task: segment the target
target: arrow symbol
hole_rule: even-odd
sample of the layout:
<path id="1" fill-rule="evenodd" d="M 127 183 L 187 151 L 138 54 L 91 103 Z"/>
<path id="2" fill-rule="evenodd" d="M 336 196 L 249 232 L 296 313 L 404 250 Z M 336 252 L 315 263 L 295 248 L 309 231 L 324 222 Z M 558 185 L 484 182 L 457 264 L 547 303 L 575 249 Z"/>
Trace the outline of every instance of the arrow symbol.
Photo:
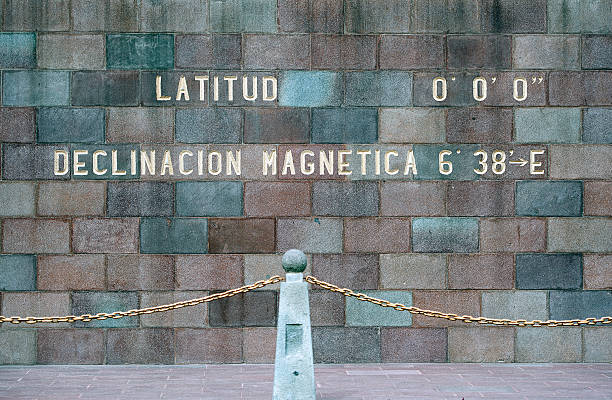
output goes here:
<path id="1" fill-rule="evenodd" d="M 509 164 L 516 165 L 525 166 L 528 162 L 528 161 L 520 157 L 518 161 L 511 160 L 513 161 L 509 161 Z"/>

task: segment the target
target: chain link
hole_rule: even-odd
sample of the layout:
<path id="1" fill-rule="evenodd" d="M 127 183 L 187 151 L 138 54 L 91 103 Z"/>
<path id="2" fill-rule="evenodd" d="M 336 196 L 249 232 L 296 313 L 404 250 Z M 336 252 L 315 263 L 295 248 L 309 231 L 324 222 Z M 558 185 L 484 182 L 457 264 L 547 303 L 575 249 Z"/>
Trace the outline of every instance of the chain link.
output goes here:
<path id="1" fill-rule="evenodd" d="M 400 303 L 393 303 L 389 301 L 368 296 L 362 293 L 357 293 L 347 288 L 341 288 L 327 282 L 319 280 L 312 276 L 308 276 L 304 279 L 309 283 L 334 292 L 340 293 L 348 297 L 353 297 L 361 301 L 369 302 L 384 307 L 389 307 L 399 311 L 407 311 L 413 314 L 417 314 L 435 318 L 439 318 L 454 321 L 462 321 L 466 323 L 477 323 L 483 325 L 492 325 L 513 326 L 528 327 L 526 326 L 539 327 L 576 326 L 587 325 L 608 324 L 612 323 L 612 317 L 608 316 L 600 318 L 592 318 L 568 320 L 548 320 L 544 321 L 536 320 L 529 321 L 525 320 L 520 320 L 501 319 L 481 317 L 475 317 L 467 315 L 460 315 L 429 310 L 413 307 L 409 307 Z"/>
<path id="2" fill-rule="evenodd" d="M 238 294 L 244 293 L 273 284 L 283 281 L 285 278 L 278 276 L 272 276 L 271 278 L 258 281 L 252 284 L 203 297 L 193 299 L 169 304 L 125 311 L 116 311 L 111 313 L 85 314 L 78 316 L 69 315 L 60 317 L 56 316 L 46 317 L 22 317 L 16 316 L 10 317 L 0 316 L 0 323 L 7 323 L 18 324 L 23 322 L 27 324 L 46 323 L 57 323 L 66 322 L 70 323 L 79 322 L 89 322 L 94 320 L 117 319 L 129 316 L 136 316 L 146 314 L 150 314 L 183 308 L 234 296 Z"/>

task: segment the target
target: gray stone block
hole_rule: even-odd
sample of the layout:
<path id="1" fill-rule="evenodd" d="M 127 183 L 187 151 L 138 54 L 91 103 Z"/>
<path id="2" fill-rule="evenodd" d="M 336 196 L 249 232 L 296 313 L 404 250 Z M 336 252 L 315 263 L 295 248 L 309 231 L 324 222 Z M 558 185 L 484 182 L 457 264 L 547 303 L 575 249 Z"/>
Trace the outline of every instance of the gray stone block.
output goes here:
<path id="1" fill-rule="evenodd" d="M 582 289 L 582 254 L 516 254 L 516 289 Z"/>
<path id="2" fill-rule="evenodd" d="M 515 110 L 515 141 L 518 143 L 580 143 L 580 119 L 581 117 L 579 108 L 520 108 Z"/>
<path id="3" fill-rule="evenodd" d="M 243 187 L 242 182 L 234 181 L 222 181 L 220 182 L 178 182 L 176 186 L 176 214 L 180 216 L 243 216 Z"/>
<path id="4" fill-rule="evenodd" d="M 243 111 L 235 108 L 196 108 L 192 109 L 178 109 L 176 112 L 176 141 L 180 143 L 241 143 L 242 139 L 243 121 Z"/>
<path id="5" fill-rule="evenodd" d="M 242 56 L 241 42 L 242 44 L 241 35 L 229 34 L 213 34 L 209 35 L 177 35 L 175 39 L 176 67 L 178 69 L 182 68 L 189 69 L 200 68 L 227 69 L 240 68 Z"/>
<path id="6" fill-rule="evenodd" d="M 575 36 L 543 35 L 531 35 L 527 36 L 514 36 L 513 64 L 514 68 L 523 69 L 580 69 L 580 45 L 579 38 Z"/>
<path id="7" fill-rule="evenodd" d="M 608 0 L 548 0 L 547 6 L 548 20 L 548 31 L 551 33 L 608 33 L 612 32 L 612 28 L 609 22 L 612 17 L 612 9 Z"/>
<path id="8" fill-rule="evenodd" d="M 508 143 L 512 141 L 513 119 L 513 113 L 512 109 L 506 108 L 448 108 L 446 116 L 447 127 L 446 132 L 448 143 Z"/>
<path id="9" fill-rule="evenodd" d="M 408 106 L 412 105 L 412 73 L 399 71 L 356 71 L 356 72 L 345 72 L 346 87 L 345 100 L 346 105 L 363 106 Z"/>
<path id="10" fill-rule="evenodd" d="M 453 69 L 479 68 L 494 69 L 507 69 L 511 68 L 511 56 L 512 50 L 511 37 L 498 35 L 491 36 L 485 35 L 480 35 L 476 36 L 450 36 L 447 38 L 448 58 L 448 68 Z"/>
<path id="11" fill-rule="evenodd" d="M 93 106 L 97 105 L 112 106 L 134 106 L 138 105 L 140 101 L 139 78 L 139 73 L 135 71 L 93 71 L 91 72 L 74 72 L 72 76 L 71 96 L 72 104 L 74 105 Z"/>
<path id="12" fill-rule="evenodd" d="M 33 183 L 17 182 L 2 182 L 0 185 L 0 203 L 2 206 L 0 209 L 0 216 L 4 217 L 25 216 L 33 216 L 35 212 L 35 186 Z"/>
<path id="13" fill-rule="evenodd" d="M 210 30 L 214 32 L 277 32 L 277 0 L 210 0 Z"/>
<path id="14" fill-rule="evenodd" d="M 36 36 L 32 33 L 0 33 L 0 68 L 34 68 L 36 65 Z"/>
<path id="15" fill-rule="evenodd" d="M 576 327 L 533 328 L 518 328 L 516 335 L 516 347 L 515 362 L 580 362 L 582 359 L 582 344 L 581 329 Z"/>
<path id="16" fill-rule="evenodd" d="M 206 0 L 168 0 L 161 2 L 157 0 L 141 0 L 140 7 L 141 31 L 148 32 L 203 32 L 207 30 L 208 26 L 207 21 L 208 5 Z"/>
<path id="17" fill-rule="evenodd" d="M 48 179 L 70 179 L 70 172 L 62 176 L 58 176 L 54 175 L 54 152 L 57 150 L 63 150 L 68 151 L 68 146 L 47 146 L 25 145 L 4 143 L 2 146 L 2 175 L 4 179 L 10 179 L 14 180 L 19 179 L 23 180 Z"/>
<path id="18" fill-rule="evenodd" d="M 585 69 L 612 69 L 612 36 L 587 36 L 582 38 L 582 67 Z"/>
<path id="19" fill-rule="evenodd" d="M 550 155 L 549 174 L 550 179 L 609 179 L 609 170 L 612 170 L 612 147 L 604 145 L 575 145 L 573 146 L 549 146 L 549 153 Z M 576 168 L 577 164 L 582 167 Z"/>
<path id="20" fill-rule="evenodd" d="M 110 108 L 107 115 L 108 121 L 106 139 L 108 143 L 173 143 L 174 129 L 175 110 L 167 108 L 150 108 L 140 107 L 136 108 L 128 107 L 119 107 L 115 108 Z"/>
<path id="21" fill-rule="evenodd" d="M 316 108 L 312 110 L 312 143 L 377 143 L 377 131 L 378 113 L 376 109 L 366 108 Z"/>
<path id="22" fill-rule="evenodd" d="M 423 35 L 382 35 L 380 38 L 380 69 L 407 70 L 415 69 L 442 68 L 445 66 L 445 45 L 443 36 Z"/>
<path id="23" fill-rule="evenodd" d="M 445 115 L 444 110 L 418 107 L 420 108 L 380 108 L 379 123 L 380 142 L 388 143 L 439 143 L 444 141 L 446 129 Z"/>
<path id="24" fill-rule="evenodd" d="M 333 218 L 316 218 L 312 219 L 277 219 L 277 251 L 284 251 L 294 248 L 299 249 L 307 253 L 342 253 L 343 224 L 341 219 Z"/>
<path id="25" fill-rule="evenodd" d="M 15 329 L 11 330 L 4 329 L 0 331 L 0 364 L 36 364 L 36 330 Z"/>
<path id="26" fill-rule="evenodd" d="M 280 30 L 284 32 L 318 32 L 341 33 L 343 30 L 343 0 L 280 0 L 278 3 L 278 17 Z"/>
<path id="27" fill-rule="evenodd" d="M 172 364 L 174 361 L 174 333 L 173 329 L 159 328 L 150 328 L 148 329 L 114 329 L 108 330 L 106 345 L 106 359 L 108 364 Z"/>
<path id="28" fill-rule="evenodd" d="M 546 8 L 547 0 L 482 0 L 481 7 L 481 22 L 482 32 L 501 33 L 546 33 L 546 19 L 547 21 Z"/>
<path id="29" fill-rule="evenodd" d="M 3 105 L 14 106 L 49 106 L 68 105 L 70 96 L 69 89 L 69 73 L 57 71 L 3 71 L 2 82 L 3 90 L 2 99 Z"/>
<path id="30" fill-rule="evenodd" d="M 315 363 L 346 363 L 377 362 L 381 362 L 380 339 L 379 328 L 373 327 L 350 328 L 336 327 L 313 327 L 312 331 L 313 339 L 313 350 Z M 354 343 L 361 343 L 358 347 Z"/>
<path id="31" fill-rule="evenodd" d="M 584 143 L 607 144 L 612 144 L 612 108 L 590 108 L 583 111 L 583 130 L 582 139 Z"/>
<path id="32" fill-rule="evenodd" d="M 446 255 L 440 254 L 380 254 L 380 284 L 383 289 L 442 289 L 446 288 Z"/>
<path id="33" fill-rule="evenodd" d="M 535 319 L 542 320 L 547 320 L 549 314 L 547 308 L 547 291 L 486 291 L 482 293 L 482 316 L 492 318 L 524 319 L 529 320 Z"/>
<path id="34" fill-rule="evenodd" d="M 548 222 L 548 251 L 553 252 L 580 252 L 607 253 L 612 251 L 612 220 L 605 218 L 551 218 Z"/>
<path id="35" fill-rule="evenodd" d="M 550 291 L 550 318 L 558 320 L 567 319 L 582 319 L 594 317 L 599 318 L 610 315 L 610 311 L 612 308 L 612 291 L 609 290 L 605 291 L 586 290 L 584 291 Z"/>
<path id="36" fill-rule="evenodd" d="M 91 0 L 71 0 L 71 7 L 74 31 L 93 31 L 134 32 L 138 31 L 139 20 L 138 15 L 139 13 L 138 0 L 109 0 L 105 1 Z"/>
<path id="37" fill-rule="evenodd" d="M 174 67 L 174 39 L 173 35 L 165 34 L 114 34 L 106 36 L 106 63 L 108 69 L 170 69 Z"/>
<path id="38" fill-rule="evenodd" d="M 37 113 L 38 139 L 38 143 L 104 143 L 105 129 L 105 110 L 97 108 L 40 108 Z"/>
<path id="39" fill-rule="evenodd" d="M 479 247 L 478 238 L 478 220 L 475 218 L 415 218 L 412 222 L 412 247 L 414 252 L 457 252 L 462 253 L 477 252 Z"/>
<path id="40" fill-rule="evenodd" d="M 312 49 L 311 56 L 311 68 L 316 69 L 375 69 L 377 57 L 377 37 L 368 35 L 312 35 L 311 40 Z"/>
<path id="41" fill-rule="evenodd" d="M 34 142 L 35 136 L 35 110 L 32 108 L 23 108 L 0 108 L 0 142 L 10 142 L 29 143 Z"/>
<path id="42" fill-rule="evenodd" d="M 103 35 L 79 35 L 57 34 L 42 34 L 38 36 L 37 50 L 38 52 L 38 67 L 47 69 L 70 69 L 74 70 L 89 69 L 105 69 L 105 39 Z"/>
<path id="43" fill-rule="evenodd" d="M 289 69 L 293 70 L 306 69 L 310 67 L 310 35 L 245 35 L 243 60 L 244 64 L 244 69 L 265 69 L 269 70 L 280 69 Z"/>
<path id="44" fill-rule="evenodd" d="M 313 184 L 313 193 L 312 197 L 313 211 L 313 215 L 332 216 L 374 216 L 378 215 L 379 196 L 378 189 L 378 184 L 374 182 L 345 182 L 323 181 L 315 181 Z"/>
<path id="45" fill-rule="evenodd" d="M 581 181 L 518 181 L 516 184 L 516 215 L 529 216 L 581 216 L 583 207 L 583 185 Z"/>
<path id="46" fill-rule="evenodd" d="M 310 140 L 310 113 L 308 109 L 300 108 L 278 108 L 260 109 L 249 109 L 245 111 L 244 126 L 244 143 L 308 143 Z"/>
<path id="47" fill-rule="evenodd" d="M 361 301 L 354 298 L 348 297 L 346 300 L 346 309 L 345 313 L 347 326 L 412 326 L 412 320 L 411 314 L 407 312 L 400 312 L 391 308 L 381 309 L 380 306 L 370 303 Z M 373 297 L 387 300 L 396 303 L 400 303 L 410 307 L 412 304 L 412 296 L 410 291 L 387 291 L 364 291 L 364 294 Z"/>
<path id="48" fill-rule="evenodd" d="M 107 215 L 116 217 L 135 216 L 173 216 L 173 211 L 174 192 L 172 183 L 160 182 L 109 182 L 107 188 Z"/>
<path id="49" fill-rule="evenodd" d="M 606 327 L 589 327 L 584 330 L 584 362 L 603 362 L 610 363 L 612 359 L 612 330 Z"/>
<path id="50" fill-rule="evenodd" d="M 65 31 L 70 29 L 70 0 L 6 0 L 4 7 L 4 30 L 9 31 Z"/>

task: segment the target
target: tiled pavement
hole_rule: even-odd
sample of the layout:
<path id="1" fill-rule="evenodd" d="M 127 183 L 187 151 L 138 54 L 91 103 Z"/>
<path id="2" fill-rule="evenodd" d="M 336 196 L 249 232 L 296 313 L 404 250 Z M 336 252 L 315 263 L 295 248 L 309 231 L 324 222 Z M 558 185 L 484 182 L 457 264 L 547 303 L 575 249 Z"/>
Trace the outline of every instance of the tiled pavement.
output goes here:
<path id="1" fill-rule="evenodd" d="M 357 365 L 320 365 L 316 366 L 317 399 L 360 399 L 375 400 L 403 398 L 410 399 L 612 399 L 612 364 L 361 364 Z M 84 399 L 143 400 L 158 399 L 270 399 L 272 394 L 273 365 L 228 365 L 168 366 L 24 366 L 0 367 L 0 399 L 55 399 L 59 400 Z"/>

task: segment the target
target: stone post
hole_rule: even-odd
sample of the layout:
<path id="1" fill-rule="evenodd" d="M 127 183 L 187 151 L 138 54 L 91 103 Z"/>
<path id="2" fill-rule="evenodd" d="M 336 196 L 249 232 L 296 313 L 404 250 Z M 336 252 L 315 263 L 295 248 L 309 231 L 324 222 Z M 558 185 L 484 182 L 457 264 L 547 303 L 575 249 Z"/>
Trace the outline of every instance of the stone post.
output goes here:
<path id="1" fill-rule="evenodd" d="M 286 252 L 282 259 L 282 264 L 286 274 L 286 281 L 281 283 L 278 322 L 274 378 L 273 400 L 315 400 L 315 388 L 311 328 L 307 283 L 303 281 L 303 273 L 307 264 L 307 259 L 303 252 L 294 249 Z"/>

